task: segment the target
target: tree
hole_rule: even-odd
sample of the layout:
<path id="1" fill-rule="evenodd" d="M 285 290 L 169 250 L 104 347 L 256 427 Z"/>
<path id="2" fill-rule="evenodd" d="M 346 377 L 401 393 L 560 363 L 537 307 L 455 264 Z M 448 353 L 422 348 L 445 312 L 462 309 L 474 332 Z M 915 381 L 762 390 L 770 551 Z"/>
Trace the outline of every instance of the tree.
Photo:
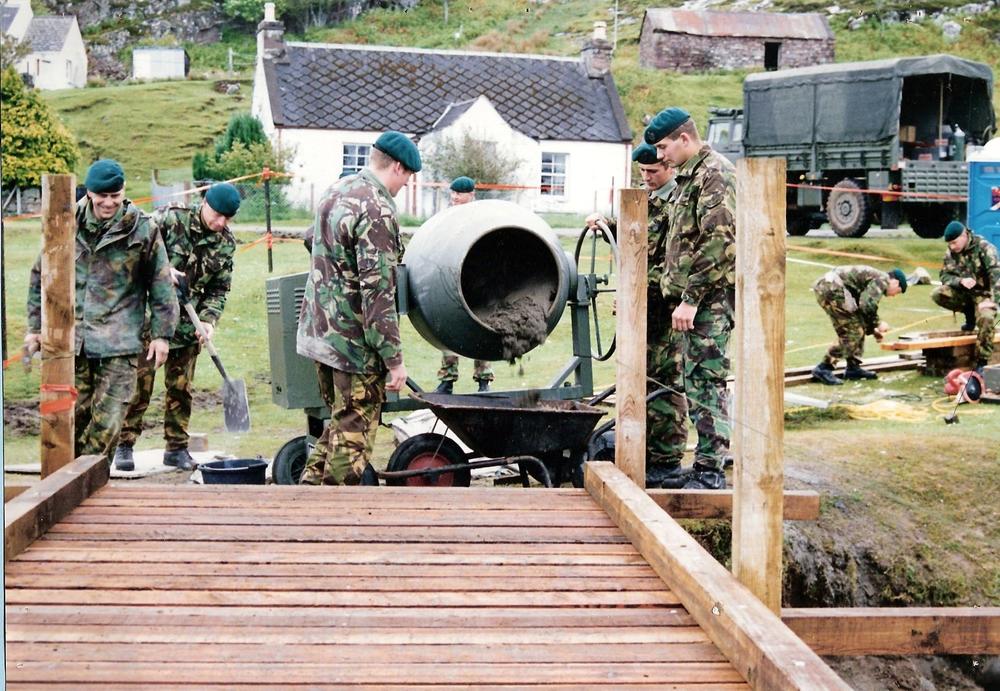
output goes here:
<path id="1" fill-rule="evenodd" d="M 3 186 L 39 186 L 42 173 L 71 173 L 80 156 L 75 140 L 41 98 L 38 91 L 27 87 L 12 66 L 0 72 L 0 152 Z"/>
<path id="2" fill-rule="evenodd" d="M 215 140 L 212 153 L 202 152 L 196 153 L 192 160 L 192 172 L 194 179 L 225 180 L 261 171 L 266 166 L 277 172 L 285 171 L 292 154 L 288 151 L 276 152 L 267 137 L 259 120 L 249 113 L 239 113 L 232 116 L 225 132 Z"/>
<path id="3" fill-rule="evenodd" d="M 21 60 L 31 53 L 31 46 L 29 41 L 19 41 L 9 34 L 5 34 L 0 41 L 0 69 L 4 69 L 15 66 Z"/>
<path id="4" fill-rule="evenodd" d="M 427 166 L 436 180 L 448 181 L 459 176 L 468 176 L 480 183 L 495 184 L 510 184 L 514 182 L 516 171 L 522 162 L 518 159 L 498 151 L 495 143 L 475 138 L 467 129 L 459 134 L 444 138 L 426 157 Z M 496 196 L 488 194 L 480 196 Z"/>

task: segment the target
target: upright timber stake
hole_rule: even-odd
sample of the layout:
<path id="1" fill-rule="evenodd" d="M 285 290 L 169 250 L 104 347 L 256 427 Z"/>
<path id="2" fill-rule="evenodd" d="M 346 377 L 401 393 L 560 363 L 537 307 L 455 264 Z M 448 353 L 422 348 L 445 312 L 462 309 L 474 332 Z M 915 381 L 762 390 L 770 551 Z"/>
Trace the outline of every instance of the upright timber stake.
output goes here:
<path id="1" fill-rule="evenodd" d="M 785 316 L 785 159 L 744 158 L 737 162 L 736 207 L 736 315 L 732 352 L 735 378 L 733 415 L 734 487 L 732 549 L 733 574 L 776 614 L 780 614 L 783 498 L 783 423 Z"/>
<path id="2" fill-rule="evenodd" d="M 618 229 L 619 257 L 619 285 L 617 293 L 617 358 L 615 463 L 619 469 L 641 488 L 645 488 L 646 410 L 645 400 L 646 392 L 647 193 L 639 189 L 623 189 L 621 193 Z"/>
<path id="3" fill-rule="evenodd" d="M 264 189 L 265 201 L 264 199 L 265 209 L 266 237 L 267 247 L 268 272 L 273 274 L 273 255 L 272 251 L 273 243 L 271 213 L 271 195 L 270 180 L 272 176 L 270 169 L 265 166 L 262 174 Z"/>
<path id="4" fill-rule="evenodd" d="M 40 407 L 41 417 L 41 479 L 74 460 L 74 397 L 75 363 L 74 357 L 75 331 L 75 218 L 74 209 L 75 175 L 42 175 L 42 220 L 43 246 L 41 258 L 41 294 L 42 298 L 41 351 L 42 355 Z"/>

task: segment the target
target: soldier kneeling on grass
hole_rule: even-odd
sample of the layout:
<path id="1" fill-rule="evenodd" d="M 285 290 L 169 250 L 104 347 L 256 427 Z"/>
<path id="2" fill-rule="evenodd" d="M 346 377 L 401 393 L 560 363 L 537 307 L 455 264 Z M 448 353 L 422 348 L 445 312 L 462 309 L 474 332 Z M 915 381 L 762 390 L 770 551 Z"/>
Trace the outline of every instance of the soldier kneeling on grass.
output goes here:
<path id="1" fill-rule="evenodd" d="M 847 362 L 844 379 L 877 379 L 877 373 L 862 368 L 861 364 L 865 335 L 872 334 L 879 342 L 889 329 L 889 325 L 878 318 L 878 305 L 883 297 L 893 297 L 907 290 L 907 278 L 901 269 L 895 268 L 887 273 L 866 265 L 848 265 L 832 269 L 815 281 L 812 287 L 819 304 L 829 316 L 838 338 L 837 342 L 831 346 L 823 359 L 811 372 L 813 379 L 826 385 L 840 385 L 844 381 L 833 373 L 839 358 L 845 358 Z"/>

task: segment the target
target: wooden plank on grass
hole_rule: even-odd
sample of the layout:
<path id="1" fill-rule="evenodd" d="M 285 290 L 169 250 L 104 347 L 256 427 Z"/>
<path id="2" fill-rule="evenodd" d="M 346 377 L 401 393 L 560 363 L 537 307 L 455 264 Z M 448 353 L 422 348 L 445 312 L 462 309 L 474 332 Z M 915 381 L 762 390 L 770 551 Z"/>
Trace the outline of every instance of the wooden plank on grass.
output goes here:
<path id="1" fill-rule="evenodd" d="M 787 608 L 782 611 L 782 620 L 811 647 L 819 654 L 832 656 L 849 655 L 1000 655 L 1000 607 L 904 608 L 859 608 Z"/>
<path id="2" fill-rule="evenodd" d="M 18 555 L 30 544 L 64 517 L 92 493 L 107 483 L 109 475 L 109 466 L 102 456 L 83 456 L 63 466 L 31 488 L 5 504 L 5 517 L 4 556 L 5 562 Z"/>
<path id="3" fill-rule="evenodd" d="M 823 689 L 848 691 L 849 687 L 800 639 L 772 612 L 738 581 L 647 495 L 611 464 L 590 462 L 585 465 L 585 484 L 587 489 L 639 550 L 744 679 L 756 689 Z"/>
<path id="4" fill-rule="evenodd" d="M 974 333 L 969 335 L 938 338 L 931 338 L 907 340 L 899 340 L 891 342 L 883 342 L 880 347 L 884 350 L 894 351 L 919 350 L 954 347 L 975 345 L 977 337 Z M 1000 343 L 1000 332 L 994 338 L 994 343 Z"/>
<path id="5" fill-rule="evenodd" d="M 647 495 L 675 519 L 725 519 L 732 517 L 733 490 L 672 490 L 652 489 L 646 491 Z M 815 520 L 819 518 L 820 502 L 820 495 L 813 491 L 800 491 L 784 490 L 783 520 Z"/>

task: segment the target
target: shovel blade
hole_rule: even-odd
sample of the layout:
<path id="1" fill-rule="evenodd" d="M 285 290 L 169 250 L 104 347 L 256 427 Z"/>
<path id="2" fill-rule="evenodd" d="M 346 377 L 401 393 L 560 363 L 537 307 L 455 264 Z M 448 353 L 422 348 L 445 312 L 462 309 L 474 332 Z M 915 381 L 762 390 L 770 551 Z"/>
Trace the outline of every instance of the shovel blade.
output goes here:
<path id="1" fill-rule="evenodd" d="M 242 379 L 226 379 L 222 391 L 223 396 L 224 420 L 227 431 L 233 433 L 241 433 L 250 431 L 250 415 L 245 383 Z"/>

